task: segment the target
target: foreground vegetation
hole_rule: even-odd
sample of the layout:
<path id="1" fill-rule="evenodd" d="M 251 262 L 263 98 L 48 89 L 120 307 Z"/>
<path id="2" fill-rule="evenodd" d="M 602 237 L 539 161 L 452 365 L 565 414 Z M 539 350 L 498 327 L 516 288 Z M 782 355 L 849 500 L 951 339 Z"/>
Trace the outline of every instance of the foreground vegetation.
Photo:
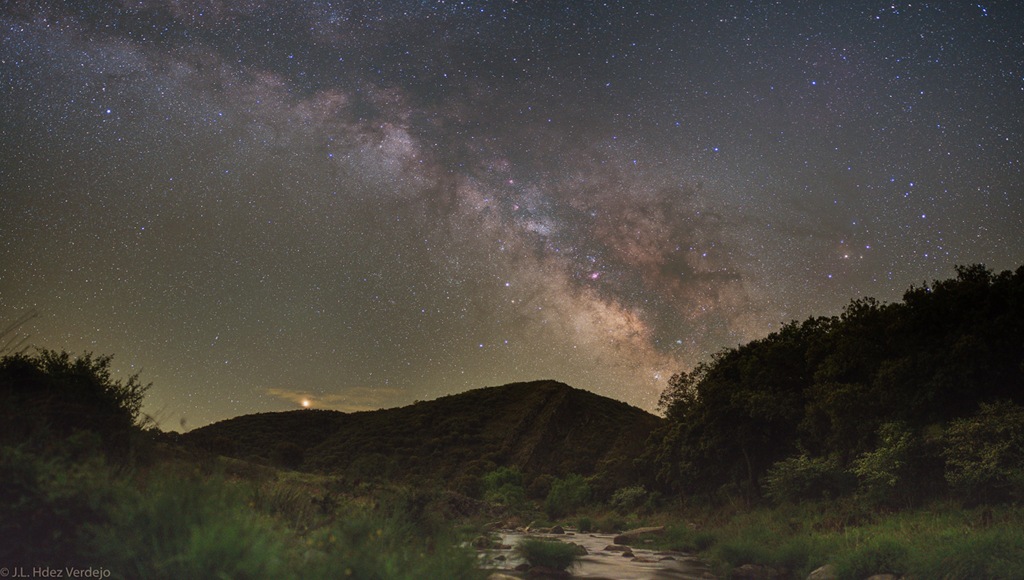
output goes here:
<path id="1" fill-rule="evenodd" d="M 0 386 L 5 410 L 15 401 L 21 411 L 0 434 L 0 539 L 0 561 L 9 569 L 51 568 L 90 571 L 116 578 L 300 578 L 346 576 L 358 578 L 481 578 L 472 552 L 462 549 L 438 510 L 430 507 L 437 495 L 388 485 L 355 496 L 328 477 L 286 471 L 205 454 L 164 443 L 159 432 L 143 430 L 135 395 L 145 390 L 134 378 L 123 384 L 110 378 L 108 358 L 78 357 L 45 351 L 37 356 L 7 356 L 0 361 Z M 75 401 L 74 408 L 92 423 L 82 428 L 64 431 L 54 419 L 67 411 L 63 405 L 41 404 L 62 398 Z"/>
<path id="2" fill-rule="evenodd" d="M 141 412 L 146 387 L 134 376 L 122 381 L 111 377 L 110 357 L 24 350 L 0 357 L 0 563 L 16 569 L 43 567 L 97 570 L 113 578 L 227 577 L 475 578 L 485 576 L 465 540 L 484 536 L 492 526 L 574 526 L 581 532 L 615 532 L 661 524 L 666 531 L 650 545 L 699 553 L 723 576 L 744 565 L 781 577 L 801 577 L 826 564 L 837 578 L 860 579 L 880 572 L 919 578 L 1024 578 L 1024 268 L 998 275 L 974 265 L 959 269 L 957 278 L 909 290 L 900 304 L 884 305 L 869 299 L 854 301 L 841 316 L 794 323 L 763 339 L 724 351 L 691 371 L 674 376 L 663 398 L 665 419 L 549 381 L 485 389 L 380 414 L 296 413 L 244 417 L 184 438 L 152 429 Z M 519 550 L 529 562 L 570 568 L 577 557 L 559 543 L 525 541 Z M 320 434 L 316 448 L 299 445 L 308 434 Z M 397 458 L 417 458 L 405 474 Z M 639 433 L 650 435 L 644 448 L 636 442 Z"/>
<path id="3" fill-rule="evenodd" d="M 690 510 L 684 515 L 689 524 L 672 523 L 656 545 L 662 548 L 698 553 L 723 577 L 738 567 L 753 564 L 782 577 L 805 578 L 813 570 L 828 565 L 837 579 L 861 580 L 875 574 L 886 573 L 916 578 L 1024 578 L 1024 508 L 1013 506 L 965 508 L 957 503 L 943 502 L 916 509 L 887 513 L 868 510 L 849 502 L 808 502 L 798 506 L 791 504 L 740 509 L 721 507 L 711 510 Z"/>

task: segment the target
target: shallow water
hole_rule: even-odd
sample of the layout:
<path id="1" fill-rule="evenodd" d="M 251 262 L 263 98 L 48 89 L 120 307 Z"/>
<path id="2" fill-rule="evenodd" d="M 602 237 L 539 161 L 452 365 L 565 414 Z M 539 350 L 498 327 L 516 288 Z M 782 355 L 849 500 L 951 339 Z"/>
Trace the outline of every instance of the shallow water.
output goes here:
<path id="1" fill-rule="evenodd" d="M 635 557 L 625 557 L 622 552 L 604 550 L 613 544 L 614 535 L 604 534 L 527 534 L 506 531 L 500 533 L 502 544 L 514 547 L 521 537 L 535 537 L 551 538 L 584 546 L 589 554 L 580 558 L 580 564 L 572 570 L 573 577 L 616 580 L 643 580 L 706 579 L 714 577 L 703 563 L 693 556 L 679 552 L 658 552 L 635 547 L 631 549 Z M 486 550 L 481 552 L 482 566 L 488 569 L 503 571 L 510 571 L 525 561 L 512 549 L 502 550 Z"/>

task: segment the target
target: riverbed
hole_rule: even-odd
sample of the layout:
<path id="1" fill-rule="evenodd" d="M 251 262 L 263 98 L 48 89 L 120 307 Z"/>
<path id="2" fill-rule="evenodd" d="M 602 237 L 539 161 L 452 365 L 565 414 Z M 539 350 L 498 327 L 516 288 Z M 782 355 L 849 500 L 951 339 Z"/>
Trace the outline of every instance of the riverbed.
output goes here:
<path id="1" fill-rule="evenodd" d="M 587 555 L 581 557 L 579 564 L 571 570 L 573 577 L 614 580 L 682 580 L 709 579 L 714 577 L 704 563 L 695 557 L 686 553 L 657 551 L 636 547 L 628 547 L 633 556 L 624 555 L 623 546 L 616 546 L 613 541 L 614 535 L 581 533 L 551 534 L 527 534 L 519 532 L 505 531 L 500 533 L 501 543 L 513 549 L 494 549 L 481 551 L 481 565 L 486 569 L 509 573 L 525 561 L 515 553 L 514 547 L 522 537 L 550 538 L 583 546 L 587 551 Z"/>

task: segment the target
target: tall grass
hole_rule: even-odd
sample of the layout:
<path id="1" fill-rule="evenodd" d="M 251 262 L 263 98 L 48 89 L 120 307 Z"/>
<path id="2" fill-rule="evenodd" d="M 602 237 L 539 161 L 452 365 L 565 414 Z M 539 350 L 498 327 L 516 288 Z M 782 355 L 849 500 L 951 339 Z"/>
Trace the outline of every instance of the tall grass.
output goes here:
<path id="1" fill-rule="evenodd" d="M 859 579 L 880 573 L 890 573 L 920 578 L 1024 578 L 1024 508 L 1013 506 L 965 509 L 952 503 L 935 504 L 926 509 L 886 514 L 872 514 L 853 504 L 820 502 L 757 509 L 725 515 L 703 513 L 704 529 L 698 532 L 681 526 L 669 527 L 661 546 L 702 554 L 722 575 L 743 564 L 758 564 L 786 570 L 796 577 L 805 577 L 811 570 L 830 563 L 840 579 Z M 698 536 L 711 543 L 697 545 Z"/>
<path id="2" fill-rule="evenodd" d="M 205 472 L 189 462 L 161 465 L 145 470 L 111 469 L 100 460 L 85 461 L 43 457 L 17 448 L 1 447 L 0 462 L 6 477 L 0 488 L 0 536 L 22 540 L 0 543 L 6 565 L 104 567 L 116 578 L 311 578 L 347 576 L 370 579 L 481 578 L 473 553 L 460 548 L 443 528 L 426 528 L 387 505 L 367 506 L 348 500 L 334 500 L 324 484 L 280 478 L 246 481 Z"/>

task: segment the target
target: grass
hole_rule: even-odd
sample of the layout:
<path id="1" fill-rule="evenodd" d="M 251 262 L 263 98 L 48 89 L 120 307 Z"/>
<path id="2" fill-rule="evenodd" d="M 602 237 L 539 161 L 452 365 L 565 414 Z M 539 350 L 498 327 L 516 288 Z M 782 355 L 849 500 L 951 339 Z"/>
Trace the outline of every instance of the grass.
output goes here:
<path id="1" fill-rule="evenodd" d="M 0 536 L 24 541 L 2 543 L 0 554 L 11 565 L 91 566 L 109 569 L 112 578 L 309 578 L 345 576 L 373 579 L 483 578 L 472 551 L 461 549 L 448 529 L 409 516 L 408 505 L 394 506 L 381 500 L 367 501 L 342 495 L 327 477 L 259 472 L 259 478 L 241 477 L 235 463 L 217 468 L 218 462 L 167 461 L 148 468 L 112 468 L 99 459 L 47 457 L 19 448 L 1 447 L 0 466 L 8 476 L 0 491 Z"/>
<path id="2" fill-rule="evenodd" d="M 1010 506 L 966 509 L 954 503 L 936 503 L 925 509 L 886 514 L 865 512 L 853 503 L 821 502 L 742 510 L 696 512 L 688 514 L 691 520 L 700 522 L 701 526 L 671 525 L 658 543 L 658 547 L 701 554 L 720 575 L 744 564 L 757 564 L 785 570 L 798 578 L 823 565 L 831 564 L 840 579 L 859 579 L 882 572 L 921 578 L 1024 578 L 1024 507 Z"/>
<path id="3" fill-rule="evenodd" d="M 516 548 L 519 554 L 532 566 L 541 566 L 559 570 L 563 570 L 575 566 L 579 559 L 576 546 L 561 542 L 557 540 L 550 540 L 534 538 L 523 538 L 518 543 Z"/>

